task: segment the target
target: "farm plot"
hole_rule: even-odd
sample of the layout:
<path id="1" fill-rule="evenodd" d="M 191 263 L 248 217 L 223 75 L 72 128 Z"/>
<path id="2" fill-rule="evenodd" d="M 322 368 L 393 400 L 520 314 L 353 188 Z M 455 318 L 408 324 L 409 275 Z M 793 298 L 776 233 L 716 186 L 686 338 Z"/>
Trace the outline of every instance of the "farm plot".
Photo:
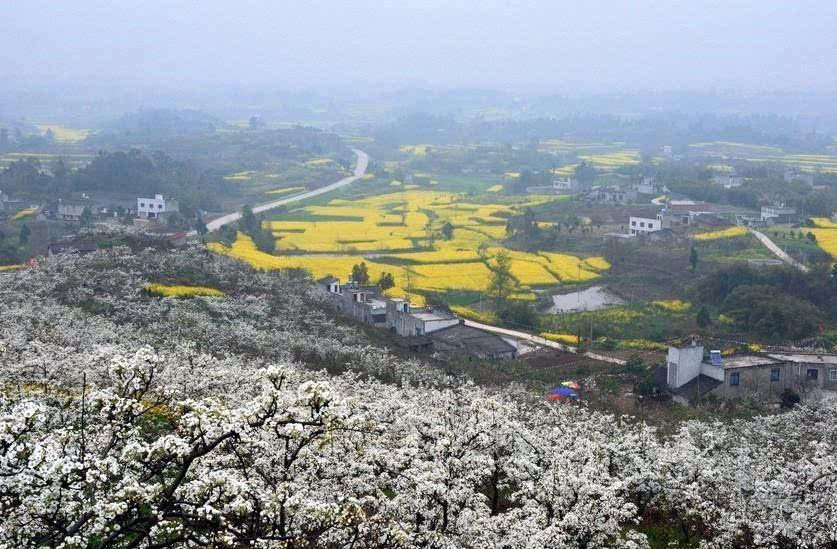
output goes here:
<path id="1" fill-rule="evenodd" d="M 501 248 L 497 242 L 505 237 L 505 219 L 533 202 L 515 204 L 488 204 L 467 202 L 459 193 L 407 190 L 351 200 L 335 199 L 325 205 L 311 206 L 293 212 L 274 221 L 265 221 L 264 225 L 277 239 L 277 256 L 257 251 L 250 237 L 240 234 L 231 247 L 216 243 L 210 245 L 214 251 L 242 259 L 261 269 L 305 268 L 317 279 L 331 274 L 344 280 L 354 264 L 364 261 L 374 282 L 384 272 L 392 273 L 396 283 L 390 295 L 426 293 L 444 293 L 452 291 L 484 291 L 491 277 L 492 259 Z M 509 251 L 512 260 L 511 271 L 518 284 L 517 298 L 534 299 L 533 289 L 594 279 L 611 266 L 601 257 L 584 258 L 552 252 L 536 253 Z M 442 227 L 454 227 L 446 233 Z"/>
<path id="2" fill-rule="evenodd" d="M 815 235 L 817 244 L 826 252 L 834 258 L 837 258 L 837 228 L 816 228 L 809 231 Z"/>
<path id="3" fill-rule="evenodd" d="M 749 233 L 745 227 L 735 226 L 720 230 L 699 233 L 692 235 L 693 239 L 701 241 L 714 240 L 725 238 L 731 238 L 745 235 Z"/>

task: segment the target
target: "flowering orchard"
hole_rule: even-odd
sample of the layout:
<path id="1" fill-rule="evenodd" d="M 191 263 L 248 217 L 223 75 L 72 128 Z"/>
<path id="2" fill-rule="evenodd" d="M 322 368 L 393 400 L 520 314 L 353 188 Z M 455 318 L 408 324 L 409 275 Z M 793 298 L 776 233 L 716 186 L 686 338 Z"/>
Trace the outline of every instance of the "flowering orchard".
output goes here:
<path id="1" fill-rule="evenodd" d="M 35 267 L 2 274 L 0 288 L 0 546 L 181 546 L 508 548 L 571 547 L 649 547 L 646 531 L 671 531 L 671 541 L 713 547 L 827 547 L 837 541 L 837 410 L 824 404 L 746 421 L 680 424 L 665 436 L 643 423 L 574 406 L 553 406 L 514 387 L 487 388 L 447 375 L 423 361 L 401 359 L 370 343 L 357 329 L 334 322 L 323 292 L 283 273 L 264 273 L 201 249 L 173 252 L 114 250 L 46 258 Z M 225 292 L 226 298 L 162 299 L 144 290 L 154 280 L 177 280 Z"/>

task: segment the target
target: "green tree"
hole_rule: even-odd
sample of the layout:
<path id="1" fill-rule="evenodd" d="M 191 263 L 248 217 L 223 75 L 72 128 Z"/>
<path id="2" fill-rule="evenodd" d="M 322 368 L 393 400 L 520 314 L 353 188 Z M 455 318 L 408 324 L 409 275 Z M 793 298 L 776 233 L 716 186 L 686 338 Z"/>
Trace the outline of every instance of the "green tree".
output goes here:
<path id="1" fill-rule="evenodd" d="M 527 237 L 533 237 L 537 234 L 538 230 L 535 215 L 531 208 L 527 207 L 524 211 L 523 218 L 523 229 Z"/>
<path id="2" fill-rule="evenodd" d="M 361 263 L 353 265 L 352 270 L 352 281 L 357 284 L 362 286 L 368 284 L 370 279 L 367 266 L 366 266 L 365 262 L 361 262 Z"/>
<path id="3" fill-rule="evenodd" d="M 453 237 L 454 231 L 454 226 L 448 221 L 446 221 L 441 228 L 441 232 L 448 241 Z"/>
<path id="4" fill-rule="evenodd" d="M 250 205 L 244 205 L 239 223 L 242 231 L 251 235 L 260 228 L 260 224 L 253 211 Z"/>
<path id="5" fill-rule="evenodd" d="M 23 224 L 20 231 L 19 236 L 19 240 L 20 244 L 24 246 L 28 243 L 30 235 L 31 235 L 31 231 L 27 224 Z"/>
<path id="6" fill-rule="evenodd" d="M 260 226 L 251 236 L 257 248 L 261 251 L 267 253 L 273 253 L 275 250 L 275 240 L 271 232 L 263 229 Z"/>
<path id="7" fill-rule="evenodd" d="M 690 262 L 692 272 L 695 272 L 697 267 L 698 261 L 699 260 L 698 255 L 696 248 L 693 245 L 690 250 L 689 264 Z"/>
<path id="8" fill-rule="evenodd" d="M 630 356 L 626 362 L 624 368 L 626 372 L 632 374 L 637 375 L 645 371 L 645 365 L 643 360 L 640 355 L 635 353 Z"/>
<path id="9" fill-rule="evenodd" d="M 393 274 L 389 272 L 383 272 L 378 280 L 377 284 L 381 291 L 384 292 L 389 289 L 395 286 L 395 280 Z"/>
<path id="10" fill-rule="evenodd" d="M 499 310 L 497 315 L 503 324 L 516 328 L 530 329 L 534 329 L 537 321 L 537 317 L 534 310 L 528 303 L 520 301 L 509 301 Z"/>
<path id="11" fill-rule="evenodd" d="M 202 236 L 208 233 L 208 228 L 206 224 L 203 220 L 202 217 L 198 216 L 199 217 L 195 220 L 194 227 L 198 234 Z"/>
<path id="12" fill-rule="evenodd" d="M 228 224 L 221 227 L 220 231 L 221 239 L 228 244 L 232 244 L 236 239 L 237 233 L 234 224 Z"/>
<path id="13" fill-rule="evenodd" d="M 511 258 L 509 254 L 506 250 L 501 250 L 495 255 L 493 264 L 490 267 L 492 271 L 491 277 L 486 292 L 495 302 L 498 307 L 504 307 L 513 291 L 515 286 L 515 280 L 511 273 Z"/>
<path id="14" fill-rule="evenodd" d="M 93 225 L 93 216 L 91 208 L 87 206 L 83 209 L 79 219 L 81 227 L 89 227 Z"/>
<path id="15" fill-rule="evenodd" d="M 696 320 L 697 326 L 701 328 L 705 328 L 711 324 L 711 318 L 709 313 L 706 307 L 702 306 L 697 314 Z"/>

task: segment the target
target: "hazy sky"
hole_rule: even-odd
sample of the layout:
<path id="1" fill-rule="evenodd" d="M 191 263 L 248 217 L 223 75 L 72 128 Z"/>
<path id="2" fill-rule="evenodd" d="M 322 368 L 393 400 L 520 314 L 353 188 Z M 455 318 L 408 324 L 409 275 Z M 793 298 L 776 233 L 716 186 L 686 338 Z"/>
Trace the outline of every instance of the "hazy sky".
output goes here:
<path id="1" fill-rule="evenodd" d="M 488 87 L 538 91 L 728 88 L 747 89 L 837 89 L 837 0 L 666 1 L 533 1 L 527 2 L 432 0 L 415 1 L 221 0 L 0 0 L 0 76 L 6 86 L 64 82 L 157 86 L 185 89 L 210 86 L 290 88 L 348 85 L 357 88 L 367 84 Z"/>

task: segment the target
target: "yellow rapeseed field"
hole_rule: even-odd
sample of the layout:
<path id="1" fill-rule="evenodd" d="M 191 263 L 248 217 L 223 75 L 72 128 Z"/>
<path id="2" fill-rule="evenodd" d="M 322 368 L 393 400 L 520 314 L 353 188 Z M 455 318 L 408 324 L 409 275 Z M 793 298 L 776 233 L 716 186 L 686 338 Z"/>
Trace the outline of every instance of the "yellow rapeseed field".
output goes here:
<path id="1" fill-rule="evenodd" d="M 24 266 L 21 264 L 15 264 L 13 265 L 4 265 L 0 266 L 0 272 L 4 272 L 16 270 L 20 269 Z"/>
<path id="2" fill-rule="evenodd" d="M 619 342 L 619 347 L 625 349 L 632 349 L 650 351 L 666 351 L 668 347 L 664 344 L 646 339 L 634 339 L 632 340 L 623 340 Z"/>
<path id="3" fill-rule="evenodd" d="M 639 164 L 641 159 L 639 151 L 634 149 L 628 149 L 621 151 L 595 155 L 579 155 L 579 158 L 586 161 L 597 169 L 605 171 L 613 170 L 622 166 Z"/>
<path id="4" fill-rule="evenodd" d="M 185 298 L 197 296 L 204 296 L 217 297 L 225 295 L 223 291 L 214 288 L 198 286 L 166 285 L 153 283 L 146 286 L 146 290 L 150 293 L 158 295 L 162 297 L 170 297 Z"/>
<path id="5" fill-rule="evenodd" d="M 327 158 L 317 158 L 306 161 L 308 162 L 305 163 L 310 166 L 319 166 L 331 163 L 332 161 L 331 159 Z"/>
<path id="6" fill-rule="evenodd" d="M 318 216 L 309 221 L 268 221 L 263 225 L 277 237 L 277 256 L 260 252 L 248 236 L 240 234 L 230 248 L 216 242 L 209 245 L 214 251 L 242 259 L 258 268 L 267 269 L 305 268 L 317 279 L 331 274 L 345 281 L 353 266 L 361 261 L 366 262 L 372 281 L 377 280 L 383 272 L 393 273 L 396 284 L 389 295 L 403 295 L 410 291 L 411 299 L 420 292 L 485 291 L 491 277 L 490 260 L 501 248 L 495 244 L 505 237 L 506 217 L 515 213 L 522 207 L 548 198 L 538 197 L 522 204 L 490 204 L 465 202 L 461 195 L 447 192 L 408 189 L 354 200 L 334 199 L 325 205 L 306 207 L 297 212 Z M 533 287 L 588 280 L 600 276 L 599 272 L 611 267 L 604 258 L 596 257 L 585 259 L 553 252 L 539 254 L 511 251 L 511 271 L 518 284 L 514 298 L 534 300 Z M 444 238 L 439 231 L 446 222 L 454 226 L 450 240 Z M 428 234 L 428 212 L 433 212 L 432 241 Z"/>
<path id="7" fill-rule="evenodd" d="M 431 145 L 421 144 L 417 144 L 413 145 L 403 145 L 399 147 L 399 151 L 419 156 L 425 156 L 429 148 L 431 148 Z"/>
<path id="8" fill-rule="evenodd" d="M 56 141 L 63 142 L 79 142 L 85 140 L 90 133 L 90 129 L 80 129 L 68 128 L 60 125 L 42 124 L 35 125 L 39 129 L 37 130 L 44 132 L 51 131 Z"/>
<path id="9" fill-rule="evenodd" d="M 495 184 L 487 189 L 486 188 L 487 192 L 499 192 L 503 190 L 503 185 L 501 184 Z"/>
<path id="10" fill-rule="evenodd" d="M 495 324 L 497 320 L 494 314 L 487 312 L 480 312 L 468 307 L 462 306 L 451 306 L 450 310 L 457 315 L 463 318 L 486 324 Z"/>
<path id="11" fill-rule="evenodd" d="M 539 334 L 542 338 L 559 343 L 567 345 L 577 345 L 579 341 L 577 335 L 558 333 L 543 332 Z"/>
<path id="12" fill-rule="evenodd" d="M 811 219 L 815 226 L 817 227 L 831 229 L 837 229 L 837 223 L 828 218 L 824 217 L 812 217 Z"/>
<path id="13" fill-rule="evenodd" d="M 583 264 L 592 269 L 599 271 L 608 270 L 611 268 L 611 264 L 607 260 L 602 257 L 591 257 L 584 260 Z"/>
<path id="14" fill-rule="evenodd" d="M 837 258 L 837 229 L 815 228 L 810 231 L 815 235 L 817 243 L 821 248 L 835 258 Z"/>
<path id="15" fill-rule="evenodd" d="M 223 179 L 234 181 L 247 181 L 251 179 L 256 172 L 250 171 L 242 171 L 244 172 L 239 172 L 227 175 Z"/>
<path id="16" fill-rule="evenodd" d="M 17 220 L 34 214 L 37 210 L 37 208 L 28 208 L 20 210 L 11 217 L 12 220 Z"/>
<path id="17" fill-rule="evenodd" d="M 282 195 L 300 191 L 304 190 L 304 187 L 289 187 L 285 188 L 281 188 L 269 191 L 264 194 L 275 195 Z"/>
<path id="18" fill-rule="evenodd" d="M 746 228 L 738 226 L 734 226 L 726 229 L 714 231 L 699 233 L 692 235 L 692 239 L 703 241 L 714 240 L 718 239 L 735 237 L 745 235 L 748 233 Z"/>
<path id="19" fill-rule="evenodd" d="M 674 299 L 669 300 L 660 300 L 652 301 L 652 305 L 664 310 L 672 312 L 685 312 L 691 308 L 691 304 L 685 301 Z"/>

